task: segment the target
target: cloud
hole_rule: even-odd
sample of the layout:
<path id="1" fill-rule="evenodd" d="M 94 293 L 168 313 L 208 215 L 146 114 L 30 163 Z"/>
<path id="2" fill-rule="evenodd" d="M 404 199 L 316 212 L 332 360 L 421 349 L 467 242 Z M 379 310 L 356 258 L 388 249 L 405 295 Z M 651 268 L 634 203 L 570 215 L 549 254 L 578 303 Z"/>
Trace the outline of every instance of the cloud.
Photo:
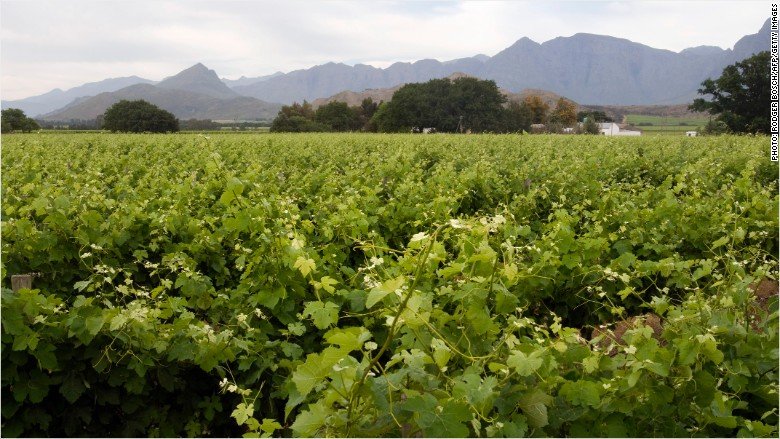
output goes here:
<path id="1" fill-rule="evenodd" d="M 45 92 L 54 87 L 67 88 L 109 77 L 136 75 L 158 80 L 200 61 L 224 77 L 255 76 L 305 68 L 331 61 L 386 66 L 394 62 L 433 58 L 445 60 L 483 54 L 493 55 L 525 35 L 538 42 L 582 32 L 614 35 L 651 46 L 678 51 L 698 44 L 731 47 L 743 35 L 756 32 L 770 13 L 765 2 L 660 2 L 638 1 L 628 2 L 420 1 L 416 2 L 300 1 L 100 1 L 74 0 L 68 1 L 0 1 L 0 92 L 5 99 L 14 99 Z"/>

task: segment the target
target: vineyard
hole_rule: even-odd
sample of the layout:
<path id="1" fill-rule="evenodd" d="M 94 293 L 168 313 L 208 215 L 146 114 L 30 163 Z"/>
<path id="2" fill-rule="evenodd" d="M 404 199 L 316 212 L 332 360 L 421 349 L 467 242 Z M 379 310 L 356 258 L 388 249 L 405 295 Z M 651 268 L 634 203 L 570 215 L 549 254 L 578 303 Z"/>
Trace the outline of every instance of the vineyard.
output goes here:
<path id="1" fill-rule="evenodd" d="M 486 437 L 575 436 L 778 437 L 778 166 L 769 161 L 767 137 L 611 138 L 592 136 L 291 134 L 117 135 L 97 134 L 9 135 L 2 137 L 2 436 Z M 32 274 L 32 287 L 11 291 L 11 275 Z"/>

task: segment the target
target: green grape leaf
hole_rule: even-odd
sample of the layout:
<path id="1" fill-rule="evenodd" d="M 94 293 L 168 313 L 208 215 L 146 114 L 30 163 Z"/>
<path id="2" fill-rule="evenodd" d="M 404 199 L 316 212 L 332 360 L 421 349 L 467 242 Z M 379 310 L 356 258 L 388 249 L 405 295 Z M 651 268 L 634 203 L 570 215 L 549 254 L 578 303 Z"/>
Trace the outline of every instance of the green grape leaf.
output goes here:
<path id="1" fill-rule="evenodd" d="M 328 347 L 318 354 L 308 354 L 305 362 L 297 367 L 292 376 L 292 380 L 301 396 L 306 396 L 314 387 L 325 379 L 332 371 L 333 366 L 337 364 L 348 352 L 343 349 L 332 347 Z"/>
<path id="2" fill-rule="evenodd" d="M 418 395 L 408 399 L 404 409 L 416 413 L 418 423 L 427 437 L 465 437 L 469 436 L 469 430 L 465 423 L 469 421 L 472 417 L 471 413 L 467 405 L 463 402 L 451 400 L 439 401 L 431 394 L 426 394 L 422 395 Z"/>
<path id="3" fill-rule="evenodd" d="M 340 308 L 339 305 L 329 301 L 326 302 L 317 301 L 307 302 L 304 308 L 303 315 L 310 316 L 315 326 L 319 329 L 325 329 L 338 321 L 338 312 Z"/>
<path id="4" fill-rule="evenodd" d="M 239 425 L 243 425 L 249 418 L 253 416 L 254 412 L 254 405 L 251 403 L 247 404 L 242 402 L 238 404 L 231 414 L 231 417 L 233 417 Z"/>
<path id="5" fill-rule="evenodd" d="M 335 291 L 334 285 L 337 285 L 338 283 L 336 280 L 328 276 L 325 276 L 321 278 L 320 283 L 321 288 L 328 292 L 329 293 L 333 294 Z"/>
<path id="6" fill-rule="evenodd" d="M 366 341 L 368 341 L 371 337 L 371 333 L 366 329 L 362 327 L 349 327 L 347 328 L 335 328 L 329 331 L 324 335 L 324 339 L 330 344 L 337 345 L 342 349 L 346 351 L 351 351 L 360 349 Z"/>
<path id="7" fill-rule="evenodd" d="M 713 242 L 712 247 L 711 247 L 713 250 L 726 244 L 727 242 L 728 244 L 729 238 L 725 236 Z"/>
<path id="8" fill-rule="evenodd" d="M 259 426 L 262 431 L 270 435 L 273 434 L 277 430 L 282 428 L 281 424 L 273 419 L 265 418 L 260 426 Z"/>
<path id="9" fill-rule="evenodd" d="M 303 276 L 306 276 L 310 273 L 315 270 L 316 266 L 315 261 L 309 258 L 304 258 L 303 256 L 299 256 L 296 260 L 294 264 L 294 268 L 299 270 Z"/>
<path id="10" fill-rule="evenodd" d="M 85 320 L 85 327 L 88 331 L 93 337 L 102 329 L 104 322 L 104 317 L 101 312 L 99 314 L 88 317 Z"/>
<path id="11" fill-rule="evenodd" d="M 321 435 L 317 434 L 326 423 L 327 416 L 333 411 L 325 406 L 324 402 L 320 401 L 314 404 L 310 404 L 307 410 L 302 411 L 297 417 L 291 428 L 297 437 L 316 437 Z"/>
<path id="12" fill-rule="evenodd" d="M 600 393 L 599 391 L 600 385 L 594 382 L 583 380 L 577 381 L 567 381 L 560 389 L 559 394 L 567 399 L 571 403 L 574 405 L 596 407 L 600 402 Z"/>
<path id="13" fill-rule="evenodd" d="M 369 309 L 389 294 L 403 287 L 405 280 L 404 276 L 400 276 L 393 279 L 387 280 L 377 287 L 372 289 L 369 293 L 366 299 L 366 308 Z"/>
<path id="14" fill-rule="evenodd" d="M 518 405 L 522 410 L 527 419 L 530 426 L 536 428 L 542 428 L 548 424 L 548 415 L 547 406 L 553 402 L 553 398 L 540 390 L 537 389 L 532 392 L 525 395 L 518 400 Z"/>
<path id="15" fill-rule="evenodd" d="M 528 376 L 535 372 L 543 363 L 542 358 L 539 358 L 539 351 L 535 351 L 528 355 L 518 350 L 514 350 L 507 360 L 507 365 L 512 368 L 521 376 Z"/>
<path id="16" fill-rule="evenodd" d="M 59 390 L 62 395 L 72 404 L 85 392 L 86 388 L 80 375 L 73 373 L 67 375 L 63 380 Z"/>

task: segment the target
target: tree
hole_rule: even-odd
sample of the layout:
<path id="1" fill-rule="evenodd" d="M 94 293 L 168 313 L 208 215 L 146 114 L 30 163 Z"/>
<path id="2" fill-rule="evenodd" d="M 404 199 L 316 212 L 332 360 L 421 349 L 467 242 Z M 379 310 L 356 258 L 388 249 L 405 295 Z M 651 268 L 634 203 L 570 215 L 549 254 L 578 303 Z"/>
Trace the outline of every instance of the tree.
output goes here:
<path id="1" fill-rule="evenodd" d="M 700 130 L 703 135 L 716 135 L 725 134 L 729 132 L 730 130 L 726 123 L 720 120 L 709 120 L 707 124 Z"/>
<path id="2" fill-rule="evenodd" d="M 13 132 L 14 131 L 29 132 L 40 129 L 40 127 L 34 119 L 27 117 L 21 109 L 9 108 L 10 109 L 2 110 L 0 117 L 2 120 L 2 126 L 0 129 L 3 133 Z"/>
<path id="3" fill-rule="evenodd" d="M 589 117 L 585 117 L 582 129 L 585 134 L 599 134 L 600 132 L 599 126 L 595 118 Z"/>
<path id="4" fill-rule="evenodd" d="M 330 127 L 332 131 L 337 131 L 342 132 L 359 130 L 362 126 L 359 113 L 360 107 L 355 107 L 351 108 L 344 102 L 333 101 L 325 105 L 320 106 L 315 112 L 314 121 Z"/>
<path id="5" fill-rule="evenodd" d="M 270 128 L 270 132 L 324 132 L 331 131 L 329 126 L 315 121 L 299 115 L 288 117 L 284 116 L 275 118 Z"/>
<path id="6" fill-rule="evenodd" d="M 367 131 L 375 131 L 376 127 L 371 122 L 374 115 L 377 111 L 380 103 L 375 102 L 370 98 L 364 98 L 359 107 L 354 107 L 357 111 L 360 124 L 362 130 Z"/>
<path id="7" fill-rule="evenodd" d="M 503 131 L 504 115 L 503 106 L 507 99 L 500 91 L 494 81 L 484 80 L 468 77 L 457 78 L 452 82 L 454 95 L 452 99 L 456 114 L 464 117 L 459 122 L 461 131 L 469 130 L 476 132 Z"/>
<path id="8" fill-rule="evenodd" d="M 692 110 L 702 112 L 706 111 L 713 115 L 718 115 L 716 120 L 724 123 L 733 132 L 769 133 L 770 127 L 769 113 L 770 109 L 770 57 L 768 51 L 764 51 L 746 59 L 724 68 L 722 75 L 717 79 L 708 79 L 702 82 L 702 87 L 697 92 L 702 95 L 712 95 L 712 99 L 708 101 L 703 98 L 698 98 L 688 107 Z"/>
<path id="9" fill-rule="evenodd" d="M 542 100 L 540 96 L 532 95 L 524 98 L 523 103 L 530 109 L 532 116 L 532 124 L 543 124 L 547 123 L 548 119 L 549 105 Z"/>
<path id="10" fill-rule="evenodd" d="M 107 109 L 103 116 L 103 128 L 115 132 L 175 132 L 179 131 L 179 122 L 173 114 L 154 105 L 144 100 L 136 100 L 134 101 L 122 100 Z"/>
<path id="11" fill-rule="evenodd" d="M 390 125 L 389 121 L 388 108 L 388 103 L 383 102 L 378 105 L 377 109 L 374 114 L 369 121 L 366 126 L 368 130 L 375 132 L 382 131 L 386 132 L 391 130 L 386 129 Z"/>
<path id="12" fill-rule="evenodd" d="M 311 104 L 305 100 L 304 100 L 302 104 L 295 102 L 291 105 L 283 106 L 277 116 L 284 116 L 288 117 L 299 116 L 309 119 L 314 119 L 315 112 Z"/>
<path id="13" fill-rule="evenodd" d="M 311 104 L 304 100 L 303 105 L 296 102 L 291 105 L 283 106 L 272 123 L 270 129 L 271 132 L 306 132 L 329 131 L 331 130 L 329 126 L 315 121 L 315 112 Z"/>
<path id="14" fill-rule="evenodd" d="M 474 132 L 497 131 L 503 130 L 505 115 L 502 105 L 506 99 L 500 92 L 494 81 L 480 80 L 476 78 L 464 77 L 453 80 L 447 78 L 431 80 L 425 83 L 406 84 L 394 93 L 392 100 L 384 106 L 379 107 L 374 119 L 380 131 L 407 131 L 414 127 L 423 128 L 434 128 L 440 132 L 457 132 L 470 130 Z"/>
<path id="15" fill-rule="evenodd" d="M 531 110 L 526 104 L 512 101 L 509 104 L 505 110 L 504 132 L 516 132 L 529 131 L 533 116 Z"/>
<path id="16" fill-rule="evenodd" d="M 577 113 L 577 120 L 585 123 L 586 119 L 591 120 L 596 123 L 613 122 L 613 119 L 604 112 L 595 110 L 588 111 L 581 111 Z"/>
<path id="17" fill-rule="evenodd" d="M 574 125 L 577 120 L 576 105 L 572 102 L 563 98 L 559 98 L 553 111 L 550 117 L 551 122 L 559 123 L 564 127 L 570 127 Z"/>

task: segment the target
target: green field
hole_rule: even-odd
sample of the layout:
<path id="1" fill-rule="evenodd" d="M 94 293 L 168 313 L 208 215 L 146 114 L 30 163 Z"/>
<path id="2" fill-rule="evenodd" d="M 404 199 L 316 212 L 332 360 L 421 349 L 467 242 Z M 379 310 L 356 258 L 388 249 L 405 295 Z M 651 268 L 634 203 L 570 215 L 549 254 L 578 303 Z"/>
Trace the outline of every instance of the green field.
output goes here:
<path id="1" fill-rule="evenodd" d="M 626 123 L 632 124 L 646 135 L 685 135 L 685 131 L 700 131 L 709 121 L 709 117 L 666 117 L 631 114 L 626 116 Z"/>
<path id="2" fill-rule="evenodd" d="M 701 138 L 580 136 L 319 134 L 135 135 L 95 134 L 7 135 L 2 136 L 2 436 L 328 436 L 389 437 L 653 436 L 778 437 L 778 312 L 778 166 L 768 160 L 768 138 L 727 136 Z M 9 290 L 11 275 L 33 273 L 33 289 Z"/>

